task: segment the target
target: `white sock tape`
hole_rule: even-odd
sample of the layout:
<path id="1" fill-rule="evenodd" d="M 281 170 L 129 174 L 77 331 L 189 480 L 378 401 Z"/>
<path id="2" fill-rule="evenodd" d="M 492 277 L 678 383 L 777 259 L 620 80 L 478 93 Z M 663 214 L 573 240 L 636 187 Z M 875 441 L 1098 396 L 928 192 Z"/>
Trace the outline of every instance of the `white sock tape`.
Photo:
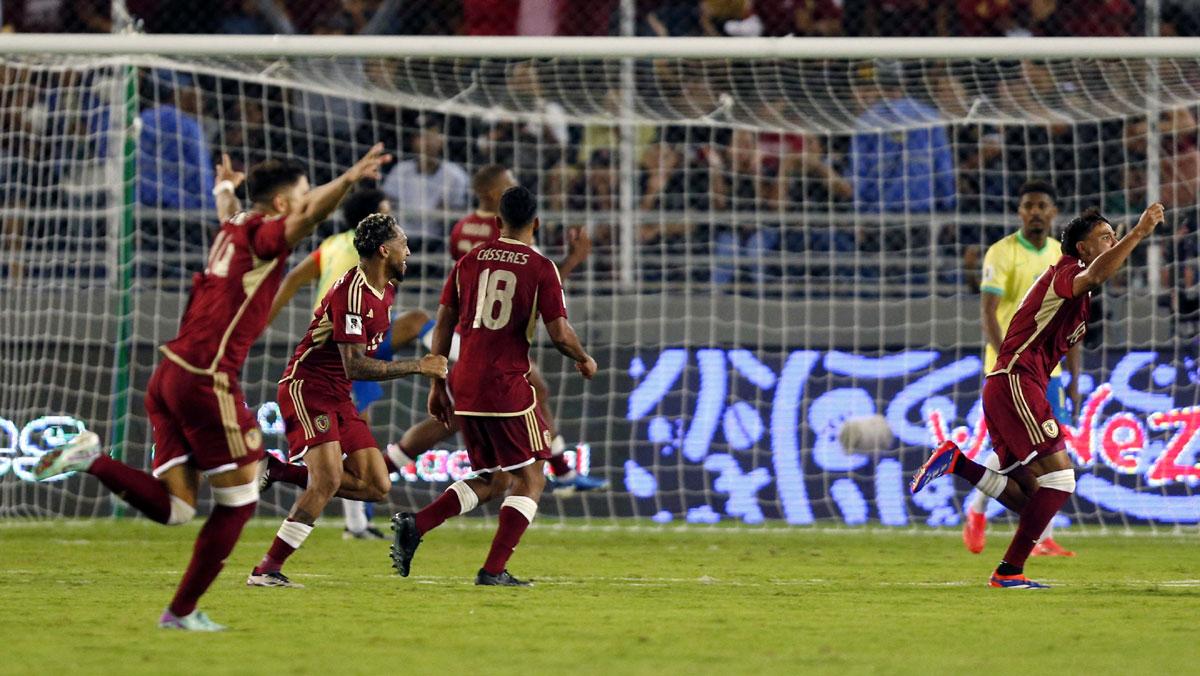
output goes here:
<path id="1" fill-rule="evenodd" d="M 1007 477 L 991 469 L 985 469 L 983 479 L 975 486 L 984 494 L 993 498 L 999 497 L 1003 492 L 1007 484 Z"/>
<path id="2" fill-rule="evenodd" d="M 313 526 L 308 525 L 300 522 L 285 520 L 277 532 L 277 536 L 286 543 L 296 549 L 300 547 L 313 530 Z"/>
<path id="3" fill-rule="evenodd" d="M 550 448 L 552 456 L 561 456 L 566 450 L 565 438 L 560 434 L 554 437 L 550 444 Z"/>
<path id="4" fill-rule="evenodd" d="M 192 520 L 196 511 L 194 507 L 182 499 L 174 495 L 170 495 L 170 513 L 166 525 L 172 526 L 184 524 Z"/>
<path id="5" fill-rule="evenodd" d="M 455 481 L 447 490 L 455 492 L 457 494 L 460 505 L 460 510 L 459 514 L 466 514 L 478 506 L 478 497 L 472 489 L 463 481 Z"/>
<path id="6" fill-rule="evenodd" d="M 1075 473 L 1073 469 L 1066 469 L 1047 473 L 1037 477 L 1037 482 L 1039 486 L 1059 490 L 1068 493 L 1073 493 L 1076 485 Z"/>
<path id="7" fill-rule="evenodd" d="M 216 504 L 228 507 L 239 507 L 252 504 L 258 500 L 259 492 L 257 483 L 247 483 L 242 485 L 227 487 L 212 487 L 213 498 Z"/>
<path id="8" fill-rule="evenodd" d="M 509 496 L 502 502 L 502 507 L 510 507 L 516 510 L 525 516 L 530 523 L 533 521 L 537 511 L 537 503 L 531 498 L 524 496 Z"/>

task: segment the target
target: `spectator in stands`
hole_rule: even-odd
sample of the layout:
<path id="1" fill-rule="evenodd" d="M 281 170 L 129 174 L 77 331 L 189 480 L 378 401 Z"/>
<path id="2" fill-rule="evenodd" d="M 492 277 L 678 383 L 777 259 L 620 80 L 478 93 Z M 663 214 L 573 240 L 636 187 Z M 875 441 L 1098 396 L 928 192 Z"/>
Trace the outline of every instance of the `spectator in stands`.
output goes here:
<path id="1" fill-rule="evenodd" d="M 764 257 L 767 252 L 778 250 L 780 243 L 780 231 L 777 223 L 767 222 L 777 213 L 780 187 L 778 162 L 765 163 L 758 133 L 747 129 L 736 129 L 732 131 L 726 157 L 722 158 L 718 149 L 714 149 L 713 169 L 725 175 L 719 178 L 723 189 L 714 195 L 715 208 L 721 210 L 729 209 L 735 222 L 727 226 L 718 228 L 714 234 L 714 259 L 713 281 L 726 284 L 741 279 L 752 282 L 763 278 Z"/>
<path id="2" fill-rule="evenodd" d="M 1173 272 L 1174 284 L 1170 286 L 1170 303 L 1178 333 L 1183 337 L 1193 337 L 1200 333 L 1200 241 L 1195 224 L 1182 222 L 1177 225 L 1172 250 L 1168 252 L 1170 264 L 1163 270 Z"/>
<path id="3" fill-rule="evenodd" d="M 829 37 L 842 35 L 842 8 L 836 0 L 754 0 L 754 11 L 763 24 L 763 36 Z"/>
<path id="4" fill-rule="evenodd" d="M 439 116 L 423 115 L 412 138 L 412 157 L 396 164 L 386 175 L 381 188 L 401 213 L 400 217 L 414 251 L 419 250 L 423 242 L 426 249 L 439 247 L 446 235 L 447 219 L 456 218 L 469 206 L 469 176 L 461 166 L 445 158 L 446 142 L 441 130 L 444 122 Z"/>
<path id="5" fill-rule="evenodd" d="M 6 0 L 0 3 L 4 31 L 39 33 L 112 33 L 111 10 L 111 0 Z M 131 0 L 129 4 L 131 10 L 142 6 L 137 0 Z"/>
<path id="6" fill-rule="evenodd" d="M 861 9 L 862 13 L 861 20 L 865 36 L 904 37 L 933 37 L 950 35 L 951 3 L 940 0 L 868 0 Z M 847 14 L 851 9 L 849 2 L 845 10 Z"/>
<path id="7" fill-rule="evenodd" d="M 1160 34 L 1164 36 L 1195 37 L 1200 35 L 1200 0 L 1164 0 L 1161 5 L 1161 15 Z"/>
<path id="8" fill-rule="evenodd" d="M 879 64 L 878 83 L 883 93 L 883 99 L 869 107 L 855 122 L 858 129 L 852 140 L 851 154 L 856 209 L 869 212 L 888 211 L 924 212 L 951 209 L 955 208 L 955 176 L 954 159 L 946 128 L 936 109 L 905 94 L 900 64 Z"/>
<path id="9" fill-rule="evenodd" d="M 166 208 L 207 209 L 216 207 L 212 191 L 214 186 L 213 159 L 201 120 L 201 95 L 191 76 L 181 72 L 160 69 L 149 72 L 149 90 L 156 94 L 157 104 L 142 111 L 139 116 L 141 125 L 138 147 L 138 199 L 141 204 Z"/>
<path id="10" fill-rule="evenodd" d="M 731 36 L 754 37 L 762 34 L 763 23 L 755 13 L 753 3 L 749 0 L 664 0 L 646 14 L 638 26 L 638 34 L 644 36 L 667 37 Z"/>

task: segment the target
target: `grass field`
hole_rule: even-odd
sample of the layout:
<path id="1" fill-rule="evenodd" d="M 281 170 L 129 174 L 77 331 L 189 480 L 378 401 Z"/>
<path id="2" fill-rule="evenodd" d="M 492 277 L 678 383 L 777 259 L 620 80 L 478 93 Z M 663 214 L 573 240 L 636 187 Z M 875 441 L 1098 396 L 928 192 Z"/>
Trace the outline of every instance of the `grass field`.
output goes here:
<path id="1" fill-rule="evenodd" d="M 685 530 L 589 530 L 546 527 L 531 529 L 509 566 L 515 574 L 537 579 L 533 589 L 474 588 L 470 583 L 491 539 L 489 529 L 449 526 L 425 539 L 409 579 L 398 578 L 388 567 L 386 542 L 343 541 L 331 518 L 290 561 L 287 572 L 309 587 L 303 590 L 247 589 L 244 576 L 266 549 L 277 525 L 262 520 L 252 523 L 201 608 L 234 631 L 201 636 L 161 631 L 153 626 L 182 570 L 199 524 L 171 530 L 140 520 L 0 524 L 0 612 L 5 634 L 0 673 L 302 673 L 306 674 L 795 673 L 1198 673 L 1200 660 L 1200 536 L 1070 536 L 1059 538 L 1080 552 L 1075 560 L 1033 560 L 1029 573 L 1057 587 L 1044 593 L 989 590 L 983 584 L 1008 537 L 996 533 L 983 556 L 969 555 L 955 536 L 875 532 Z"/>

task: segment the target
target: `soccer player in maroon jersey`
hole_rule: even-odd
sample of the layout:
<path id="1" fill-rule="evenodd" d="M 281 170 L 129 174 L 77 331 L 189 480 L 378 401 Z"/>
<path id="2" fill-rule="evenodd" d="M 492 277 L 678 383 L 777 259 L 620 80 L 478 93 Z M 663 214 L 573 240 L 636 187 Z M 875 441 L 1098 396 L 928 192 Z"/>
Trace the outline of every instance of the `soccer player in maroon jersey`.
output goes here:
<path id="1" fill-rule="evenodd" d="M 100 451 L 98 437 L 90 432 L 40 459 L 36 472 L 42 478 L 68 471 L 86 471 L 152 520 L 170 526 L 188 522 L 194 515 L 200 477 L 207 477 L 216 505 L 197 538 L 192 558 L 174 597 L 160 618 L 159 627 L 215 632 L 224 628 L 196 609 L 197 601 L 219 574 L 246 521 L 253 515 L 258 497 L 256 470 L 263 455 L 262 436 L 255 416 L 246 406 L 237 379 L 250 347 L 266 327 L 268 310 L 278 287 L 290 249 L 312 232 L 361 178 L 379 178 L 379 166 L 390 159 L 380 143 L 334 181 L 310 190 L 304 166 L 292 161 L 268 160 L 252 167 L 247 180 L 252 209 L 227 219 L 215 236 L 204 272 L 194 276 L 192 293 L 177 336 L 161 348 L 164 357 L 149 380 L 145 402 L 155 442 L 152 474 L 124 465 Z"/>
<path id="2" fill-rule="evenodd" d="M 1045 395 L 1050 373 L 1066 353 L 1086 333 L 1091 293 L 1120 269 L 1133 250 L 1163 219 L 1163 205 L 1153 204 L 1144 211 L 1135 227 L 1117 242 L 1112 226 L 1096 210 L 1088 211 L 1068 224 L 1062 236 L 1062 257 L 1038 279 L 1022 301 L 1007 330 L 993 371 L 989 373 L 982 392 L 985 422 L 1002 469 L 998 472 L 969 460 L 951 440 L 940 445 L 912 478 L 911 490 L 914 494 L 947 472 L 958 475 L 1021 516 L 1018 527 L 1007 552 L 988 582 L 991 587 L 1025 589 L 1047 588 L 1024 575 L 1024 563 L 1051 520 L 1075 490 L 1075 474 L 1053 411 Z"/>
<path id="3" fill-rule="evenodd" d="M 478 208 L 458 221 L 452 228 L 449 244 L 450 255 L 456 261 L 476 247 L 492 242 L 500 237 L 500 226 L 497 211 L 502 194 L 517 183 L 510 170 L 501 164 L 489 164 L 478 169 L 472 179 L 472 188 L 478 199 Z M 529 379 L 537 394 L 537 405 L 551 432 L 551 456 L 548 461 L 553 475 L 552 488 L 560 489 L 564 495 L 569 491 L 585 491 L 605 488 L 609 482 L 599 478 L 577 474 L 564 457 L 565 441 L 557 432 L 549 400 L 549 387 L 536 364 L 532 363 Z M 399 467 L 457 433 L 459 429 L 453 423 L 449 428 L 432 418 L 428 418 L 406 430 L 399 444 L 389 447 L 388 456 L 393 465 Z M 568 255 L 559 266 L 560 277 L 565 278 L 585 260 L 592 244 L 584 229 L 575 229 L 568 233 Z M 456 360 L 458 351 L 458 335 L 452 338 L 449 359 Z"/>
<path id="4" fill-rule="evenodd" d="M 351 380 L 381 381 L 417 374 L 440 380 L 446 376 L 447 358 L 430 354 L 419 360 L 386 361 L 373 358 L 390 327 L 390 311 L 398 283 L 403 277 L 409 252 L 407 238 L 392 216 L 378 213 L 367 216 L 356 227 L 353 243 L 361 261 L 341 276 L 325 296 L 309 328 L 290 361 L 279 384 L 279 405 L 284 419 L 291 461 L 303 460 L 307 468 L 305 487 L 260 564 L 254 568 L 247 580 L 248 586 L 299 587 L 280 572 L 284 563 L 304 542 L 329 500 L 335 496 L 357 500 L 375 501 L 384 499 L 392 485 L 379 446 L 351 399 Z"/>
<path id="5" fill-rule="evenodd" d="M 529 351 L 539 315 L 558 351 L 574 360 L 582 377 L 592 379 L 598 366 L 583 348 L 566 315 L 565 300 L 556 265 L 531 247 L 538 224 L 535 196 L 523 187 L 512 187 L 504 193 L 498 206 L 503 228 L 499 239 L 474 249 L 456 263 L 444 287 L 434 329 L 433 354 L 448 355 L 455 326 L 461 336 L 460 356 L 447 382 L 435 381 L 429 396 L 429 414 L 448 427 L 456 420 L 462 432 L 475 476 L 453 483 L 444 494 L 416 514 L 401 513 L 393 517 L 394 540 L 391 555 L 399 575 L 408 576 L 411 562 L 422 536 L 448 519 L 467 512 L 480 503 L 505 496 L 499 514 L 499 525 L 487 558 L 475 581 L 476 585 L 528 586 L 508 573 L 506 564 L 533 517 L 545 483 L 544 464 L 550 453 L 550 434 L 537 406 L 537 396 L 527 377 L 530 368 Z"/>

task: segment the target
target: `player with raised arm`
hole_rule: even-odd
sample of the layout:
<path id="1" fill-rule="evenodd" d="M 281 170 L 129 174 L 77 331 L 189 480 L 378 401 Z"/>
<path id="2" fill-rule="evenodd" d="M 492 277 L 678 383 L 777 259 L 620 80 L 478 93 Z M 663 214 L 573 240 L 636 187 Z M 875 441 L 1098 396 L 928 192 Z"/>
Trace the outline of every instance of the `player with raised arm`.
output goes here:
<path id="1" fill-rule="evenodd" d="M 434 331 L 433 354 L 448 355 L 456 326 L 461 338 L 460 355 L 447 383 L 435 380 L 429 396 L 429 414 L 449 428 L 455 419 L 463 434 L 474 475 L 451 485 L 445 493 L 415 515 L 407 512 L 393 516 L 394 543 L 390 551 L 394 566 L 401 576 L 407 576 L 421 537 L 453 516 L 467 513 L 480 503 L 503 497 L 498 528 L 486 560 L 476 577 L 476 585 L 528 586 L 508 573 L 506 565 L 526 528 L 533 521 L 545 482 L 544 463 L 550 455 L 550 434 L 538 408 L 536 394 L 527 377 L 530 367 L 529 352 L 539 315 L 558 351 L 574 360 L 583 378 L 592 379 L 598 365 L 584 350 L 566 316 L 565 300 L 556 265 L 531 247 L 539 224 L 534 194 L 520 186 L 505 191 L 498 205 L 502 226 L 501 238 L 472 250 L 457 262 L 444 285 Z"/>
<path id="2" fill-rule="evenodd" d="M 372 501 L 384 499 L 391 485 L 383 457 L 368 425 L 359 415 L 351 399 L 351 380 L 386 380 L 418 374 L 439 380 L 446 376 L 447 362 L 444 356 L 428 355 L 420 360 L 386 361 L 372 358 L 386 335 L 397 283 L 403 279 L 409 251 L 406 235 L 391 215 L 370 214 L 355 227 L 354 246 L 360 257 L 359 264 L 344 274 L 327 293 L 280 380 L 278 395 L 292 461 L 305 460 L 307 478 L 305 487 L 261 562 L 248 577 L 247 586 L 301 587 L 282 574 L 281 567 L 309 536 L 319 515 L 333 496 Z"/>
<path id="3" fill-rule="evenodd" d="M 274 300 L 270 315 L 271 322 L 302 287 L 315 282 L 317 286 L 313 311 L 317 309 L 334 283 L 348 271 L 359 264 L 359 255 L 354 246 L 355 226 L 372 213 L 391 214 L 391 203 L 382 191 L 369 188 L 354 191 L 342 203 L 342 216 L 346 229 L 323 240 L 315 250 L 286 275 Z M 392 322 L 375 355 L 378 360 L 390 361 L 396 348 L 415 339 L 429 318 L 424 311 L 412 310 L 403 313 Z M 358 539 L 383 539 L 385 534 L 370 525 L 369 503 L 343 498 L 344 537 Z M 365 420 L 369 421 L 368 408 L 383 396 L 383 389 L 377 381 L 354 381 L 351 392 L 356 408 Z M 277 480 L 283 480 L 297 475 L 269 456 L 269 462 L 265 476 L 264 487 Z"/>
<path id="4" fill-rule="evenodd" d="M 504 192 L 517 184 L 510 170 L 501 164 L 489 164 L 478 169 L 472 179 L 472 188 L 478 200 L 478 208 L 458 221 L 452 228 L 449 244 L 450 255 L 456 261 L 477 247 L 497 240 L 500 236 L 500 226 L 497 214 L 499 200 Z M 551 432 L 551 456 L 548 461 L 552 474 L 551 487 L 562 491 L 562 495 L 606 488 L 607 480 L 577 473 L 564 458 L 565 440 L 557 431 L 551 407 L 549 387 L 536 364 L 531 362 L 530 382 L 536 391 L 538 407 Z M 398 467 L 459 432 L 453 421 L 449 428 L 431 417 L 420 422 L 407 430 L 398 444 L 388 448 L 389 459 Z M 577 229 L 568 232 L 568 254 L 559 266 L 560 278 L 567 278 L 586 258 L 592 245 L 585 231 Z M 457 359 L 459 338 L 455 333 L 448 356 L 452 362 Z M 423 338 L 427 348 L 432 346 L 432 322 Z"/>
<path id="5" fill-rule="evenodd" d="M 289 251 L 333 211 L 355 183 L 364 178 L 378 178 L 380 164 L 389 159 L 380 143 L 337 179 L 310 191 L 305 167 L 293 161 L 268 160 L 252 167 L 247 178 L 252 209 L 225 220 L 214 238 L 204 273 L 197 273 L 177 337 L 160 348 L 164 356 L 149 381 L 145 402 L 155 442 L 152 474 L 119 463 L 101 451 L 95 434 L 84 433 L 62 448 L 43 455 L 34 471 L 40 479 L 71 471 L 86 471 L 153 521 L 168 525 L 184 524 L 194 516 L 200 477 L 206 477 L 216 505 L 197 537 L 192 557 L 173 599 L 159 620 L 159 627 L 199 631 L 217 631 L 224 628 L 196 609 L 197 601 L 217 577 L 247 521 L 253 515 L 258 497 L 256 473 L 263 452 L 261 431 L 240 390 L 237 379 L 250 347 L 266 327 L 269 306 L 280 282 Z"/>
<path id="6" fill-rule="evenodd" d="M 986 424 L 1001 465 L 1001 473 L 969 460 L 952 441 L 943 442 L 913 476 L 910 488 L 914 494 L 948 471 L 959 476 L 1020 515 L 1018 528 L 1003 559 L 988 581 L 991 587 L 1023 589 L 1047 588 L 1024 575 L 1024 564 L 1049 523 L 1074 492 L 1075 474 L 1061 432 L 1045 393 L 1050 373 L 1070 348 L 1081 340 L 1087 329 L 1091 293 L 1116 273 L 1138 244 L 1163 220 L 1163 206 L 1157 203 L 1148 207 L 1132 230 L 1117 242 L 1112 226 L 1094 209 L 1069 222 L 1062 236 L 1063 256 L 1039 277 L 1018 308 L 1001 344 L 998 358 L 983 387 L 983 407 Z"/>
<path id="7" fill-rule="evenodd" d="M 981 288 L 981 323 L 985 339 L 984 374 L 992 372 L 1004 335 L 1022 299 L 1041 274 L 1061 258 L 1061 244 L 1050 236 L 1057 213 L 1054 187 L 1045 181 L 1033 180 L 1022 185 L 1018 193 L 1018 214 L 1022 222 L 1021 229 L 1005 237 L 988 248 L 984 258 Z M 1082 343 L 1077 343 L 1068 351 L 1066 360 L 1070 373 L 1069 395 L 1061 380 L 1062 366 L 1056 364 L 1050 376 L 1047 395 L 1056 419 L 1069 424 L 1079 403 L 1078 381 L 1080 372 Z M 963 542 L 971 553 L 980 553 L 984 548 L 986 536 L 986 512 L 989 496 L 980 491 L 968 506 L 963 531 Z M 1075 556 L 1072 552 L 1060 546 L 1052 537 L 1053 525 L 1050 524 L 1031 556 Z M 992 452 L 983 463 L 990 470 L 999 470 L 999 456 Z"/>

